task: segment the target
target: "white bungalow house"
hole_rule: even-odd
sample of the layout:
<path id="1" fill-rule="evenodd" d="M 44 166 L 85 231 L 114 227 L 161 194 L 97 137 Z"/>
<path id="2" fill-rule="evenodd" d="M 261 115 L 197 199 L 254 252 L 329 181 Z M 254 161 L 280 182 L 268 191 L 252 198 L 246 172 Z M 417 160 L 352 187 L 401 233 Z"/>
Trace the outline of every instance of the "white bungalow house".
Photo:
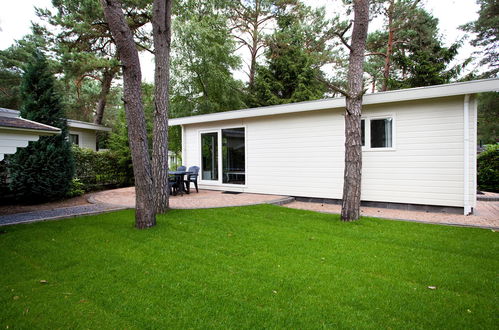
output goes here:
<path id="1" fill-rule="evenodd" d="M 476 204 L 476 156 L 477 112 L 476 93 L 499 90 L 499 79 L 482 80 L 369 94 L 365 95 L 362 119 L 363 152 L 362 197 L 363 204 L 398 208 L 436 210 L 471 213 Z M 342 197 L 344 162 L 344 97 L 171 119 L 168 124 L 182 126 L 182 163 L 187 166 L 200 165 L 200 187 L 206 189 L 287 195 L 327 202 L 338 202 Z"/>
<path id="2" fill-rule="evenodd" d="M 30 141 L 37 141 L 40 136 L 59 134 L 61 129 L 22 118 L 19 111 L 10 109 L 0 108 L 0 161 L 3 160 L 5 154 L 12 154 L 16 152 L 18 148 L 26 147 Z M 68 119 L 67 122 L 70 141 L 75 144 L 83 148 L 88 148 L 95 151 L 97 150 L 96 135 L 98 131 L 110 132 L 111 128 L 91 123 Z"/>
<path id="3" fill-rule="evenodd" d="M 103 132 L 110 132 L 112 128 L 105 127 L 105 126 L 92 123 L 68 119 L 67 122 L 69 139 L 73 144 L 77 145 L 82 148 L 87 148 L 97 152 L 98 149 L 97 144 L 96 133 L 100 131 Z"/>
<path id="4" fill-rule="evenodd" d="M 1 162 L 6 154 L 14 154 L 17 150 L 17 148 L 22 148 L 27 147 L 30 141 L 37 141 L 40 136 L 54 135 L 60 133 L 60 129 L 58 128 L 21 118 L 18 111 L 8 109 L 0 108 L 0 160 Z"/>

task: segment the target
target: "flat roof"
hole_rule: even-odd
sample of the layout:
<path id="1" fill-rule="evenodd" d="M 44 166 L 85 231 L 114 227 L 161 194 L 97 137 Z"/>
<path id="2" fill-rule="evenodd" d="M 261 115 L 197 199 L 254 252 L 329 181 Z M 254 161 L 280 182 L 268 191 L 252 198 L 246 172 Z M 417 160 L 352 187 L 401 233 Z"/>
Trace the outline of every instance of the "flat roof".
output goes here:
<path id="1" fill-rule="evenodd" d="M 499 78 L 486 79 L 463 82 L 398 90 L 368 94 L 364 94 L 363 105 L 397 102 L 453 96 L 471 94 L 494 91 L 499 91 Z M 318 100 L 262 107 L 245 109 L 200 115 L 169 119 L 169 126 L 192 124 L 245 118 L 276 115 L 281 114 L 329 109 L 341 108 L 345 107 L 345 97 L 338 97 Z"/>
<path id="2" fill-rule="evenodd" d="M 88 122 L 81 121 L 69 119 L 67 121 L 67 126 L 70 128 L 76 128 L 92 130 L 99 131 L 111 131 L 111 128 L 105 127 L 105 126 L 92 123 Z"/>

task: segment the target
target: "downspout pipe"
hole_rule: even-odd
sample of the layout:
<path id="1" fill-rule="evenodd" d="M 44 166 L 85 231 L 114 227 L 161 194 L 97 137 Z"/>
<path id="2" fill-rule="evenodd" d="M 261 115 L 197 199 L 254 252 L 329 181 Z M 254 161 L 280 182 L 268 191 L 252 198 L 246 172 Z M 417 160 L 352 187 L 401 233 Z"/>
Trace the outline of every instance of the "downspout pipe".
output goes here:
<path id="1" fill-rule="evenodd" d="M 184 125 L 181 125 L 181 160 L 181 164 L 186 164 L 187 167 L 187 165 L 185 161 L 186 159 L 186 149 L 185 144 L 186 146 L 185 134 L 185 130 Z"/>
<path id="2" fill-rule="evenodd" d="M 464 126 L 463 139 L 464 155 L 463 159 L 464 186 L 464 204 L 463 202 L 464 210 L 464 215 L 468 215 L 471 214 L 472 210 L 470 203 L 470 95 L 466 94 L 464 98 Z"/>

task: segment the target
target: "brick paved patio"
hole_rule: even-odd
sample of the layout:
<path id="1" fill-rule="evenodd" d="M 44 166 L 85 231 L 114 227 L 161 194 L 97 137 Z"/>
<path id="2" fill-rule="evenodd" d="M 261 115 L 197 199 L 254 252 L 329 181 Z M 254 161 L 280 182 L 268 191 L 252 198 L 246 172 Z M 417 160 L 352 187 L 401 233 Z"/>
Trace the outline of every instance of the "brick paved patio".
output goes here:
<path id="1" fill-rule="evenodd" d="M 170 207 L 178 209 L 207 208 L 248 205 L 268 203 L 276 203 L 287 198 L 286 196 L 243 193 L 237 194 L 225 194 L 220 191 L 206 190 L 200 190 L 198 194 L 195 191 L 181 196 L 170 196 Z M 94 203 L 101 203 L 117 205 L 131 208 L 135 207 L 135 191 L 134 187 L 123 188 L 104 191 L 92 195 L 90 201 Z"/>
<path id="2" fill-rule="evenodd" d="M 238 194 L 225 194 L 220 191 L 206 190 L 200 190 L 199 194 L 195 192 L 187 195 L 170 197 L 170 207 L 179 209 L 202 208 L 206 208 L 249 205 L 266 203 L 281 204 L 280 201 L 292 202 L 284 205 L 286 207 L 329 213 L 340 213 L 341 209 L 340 205 L 300 202 L 294 201 L 286 196 L 257 194 L 244 193 Z M 474 215 L 467 216 L 456 214 L 411 211 L 381 208 L 365 207 L 361 207 L 361 215 L 366 216 L 413 221 L 451 225 L 485 227 L 486 228 L 499 228 L 499 202 L 490 202 L 478 201 Z M 111 204 L 115 206 L 134 208 L 135 204 L 135 191 L 133 187 L 103 191 L 92 195 L 90 199 L 91 203 L 98 203 Z"/>
<path id="3" fill-rule="evenodd" d="M 473 226 L 499 229 L 499 202 L 486 202 L 478 201 L 477 206 L 473 215 L 466 216 L 457 214 L 401 210 L 381 208 L 365 207 L 361 207 L 361 216 L 377 217 L 389 219 L 405 220 L 412 221 L 442 224 L 464 226 Z M 337 214 L 341 213 L 341 205 L 300 202 L 296 201 L 283 206 L 287 207 L 329 213 L 333 213 Z"/>

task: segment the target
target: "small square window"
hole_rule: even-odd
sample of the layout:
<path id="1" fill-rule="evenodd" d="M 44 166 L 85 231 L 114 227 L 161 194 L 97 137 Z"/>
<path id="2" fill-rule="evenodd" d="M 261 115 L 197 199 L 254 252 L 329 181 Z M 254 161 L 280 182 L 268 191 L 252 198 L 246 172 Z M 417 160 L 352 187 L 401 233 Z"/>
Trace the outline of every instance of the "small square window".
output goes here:
<path id="1" fill-rule="evenodd" d="M 371 148 L 392 148 L 392 136 L 393 122 L 392 118 L 386 118 L 382 119 L 370 119 L 370 136 Z"/>
<path id="2" fill-rule="evenodd" d="M 79 135 L 77 134 L 69 134 L 69 142 L 78 146 L 79 146 Z"/>

